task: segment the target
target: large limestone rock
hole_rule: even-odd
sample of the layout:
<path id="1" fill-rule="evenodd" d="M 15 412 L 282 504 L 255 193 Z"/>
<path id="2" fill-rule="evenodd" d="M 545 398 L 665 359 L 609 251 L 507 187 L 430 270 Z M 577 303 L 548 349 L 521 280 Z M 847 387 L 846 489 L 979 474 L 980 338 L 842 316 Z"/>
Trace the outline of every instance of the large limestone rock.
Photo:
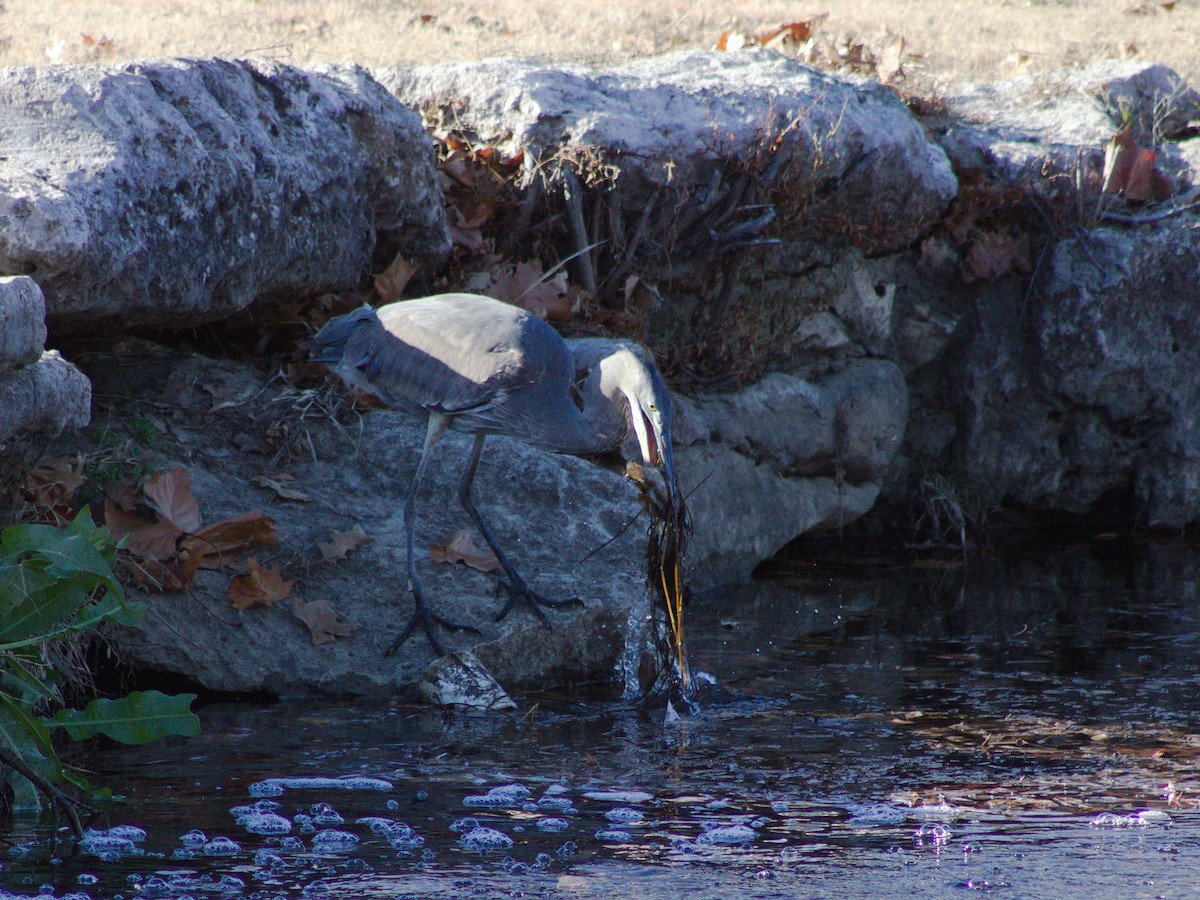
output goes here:
<path id="1" fill-rule="evenodd" d="M 90 416 L 91 384 L 85 376 L 56 352 L 46 350 L 45 302 L 37 283 L 25 276 L 0 278 L 0 465 L 17 465 L 4 451 L 4 445 L 9 439 L 27 432 L 55 434 L 66 428 L 82 427 L 88 423 Z"/>
<path id="2" fill-rule="evenodd" d="M 677 463 L 696 527 L 691 550 L 692 580 L 700 587 L 746 578 L 757 565 L 806 532 L 833 529 L 853 523 L 870 509 L 901 445 L 908 417 L 908 396 L 903 376 L 894 362 L 862 358 L 815 383 L 782 373 L 773 373 L 751 387 L 732 394 L 680 401 Z"/>
<path id="3" fill-rule="evenodd" d="M 681 201 L 674 205 L 676 220 L 699 217 L 732 199 L 724 188 L 740 174 L 754 173 L 778 189 L 777 206 L 784 221 L 802 211 L 807 221 L 819 221 L 827 234 L 855 235 L 876 249 L 902 248 L 940 215 L 957 191 L 956 180 L 941 149 L 927 141 L 923 129 L 894 94 L 874 81 L 819 72 L 776 53 L 692 51 L 639 60 L 604 72 L 573 65 L 551 67 L 528 60 L 500 60 L 375 71 L 381 82 L 407 103 L 435 114 L 444 103 L 454 107 L 444 127 L 467 129 L 513 153 L 524 148 L 531 174 L 538 162 L 560 154 L 595 162 L 600 179 L 616 174 L 626 208 L 642 209 L 656 190 L 664 188 L 690 200 L 695 192 L 695 211 Z M 714 181 L 714 169 L 723 173 L 724 182 Z"/>
<path id="4" fill-rule="evenodd" d="M 199 572 L 192 591 L 142 596 L 150 610 L 134 628 L 113 629 L 110 639 L 128 659 L 143 667 L 187 674 L 211 690 L 380 695 L 411 687 L 436 655 L 419 629 L 395 656 L 385 654 L 414 611 L 406 580 L 402 508 L 424 438 L 424 422 L 388 409 L 365 413 L 353 427 L 340 426 L 319 414 L 296 419 L 296 411 L 315 399 L 242 364 L 166 354 L 140 348 L 144 364 L 134 382 L 124 375 L 123 388 L 131 398 L 152 399 L 160 432 L 153 446 L 142 448 L 143 466 L 186 466 L 205 526 L 256 508 L 276 519 L 279 545 L 256 553 L 259 559 L 297 581 L 288 599 L 238 612 L 225 597 L 232 571 Z M 416 539 L 419 572 L 432 604 L 441 615 L 481 631 L 438 634 L 448 651 L 471 650 L 506 690 L 612 678 L 627 641 L 639 643 L 649 607 L 644 568 L 644 529 L 636 525 L 619 534 L 638 513 L 637 490 L 621 475 L 579 458 L 552 455 L 500 437 L 489 440 L 475 485 L 475 499 L 516 566 L 536 590 L 553 599 L 579 598 L 584 605 L 549 613 L 555 628 L 548 632 L 527 609 L 517 607 L 503 622 L 492 621 L 504 602 L 496 593 L 496 577 L 459 565 L 435 564 L 424 557 L 431 545 L 472 524 L 456 498 L 472 439 L 448 432 L 431 458 L 420 495 Z M 287 488 L 311 496 L 311 502 L 286 501 L 251 480 L 267 471 L 274 449 L 267 436 L 293 429 L 303 452 L 274 464 L 269 473 L 292 475 Z M 319 647 L 293 613 L 298 602 L 329 601 L 351 633 Z M 338 560 L 325 560 L 319 545 L 359 525 L 371 540 Z M 95 376 L 102 387 L 113 367 L 96 359 Z M 117 408 L 111 423 L 120 433 L 129 416 Z"/>
<path id="5" fill-rule="evenodd" d="M 394 238 L 409 255 L 437 253 L 449 248 L 429 141 L 418 120 L 359 68 L 306 71 L 267 61 L 157 60 L 120 69 L 63 66 L 0 70 L 0 129 L 5 135 L 5 152 L 0 160 L 0 272 L 34 276 L 45 294 L 51 325 L 79 330 L 101 323 L 115 328 L 143 324 L 181 327 L 229 316 L 258 298 L 347 287 L 358 281 L 380 233 Z"/>

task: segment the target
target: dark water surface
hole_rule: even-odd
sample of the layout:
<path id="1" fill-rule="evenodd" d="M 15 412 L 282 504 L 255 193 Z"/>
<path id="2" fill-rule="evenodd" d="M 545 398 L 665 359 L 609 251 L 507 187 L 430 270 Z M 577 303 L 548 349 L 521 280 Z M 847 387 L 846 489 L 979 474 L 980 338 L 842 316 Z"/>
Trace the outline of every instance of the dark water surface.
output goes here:
<path id="1" fill-rule="evenodd" d="M 829 564 L 777 566 L 768 580 L 703 598 L 690 613 L 694 663 L 745 698 L 672 724 L 629 703 L 555 695 L 519 697 L 520 712 L 504 716 L 453 716 L 414 707 L 371 708 L 333 703 L 222 704 L 204 708 L 202 737 L 131 749 L 100 750 L 85 758 L 96 779 L 128 799 L 111 807 L 107 826 L 136 825 L 97 836 L 88 852 L 49 861 L 47 820 L 17 819 L 10 848 L 0 850 L 0 896 L 193 897 L 960 897 L 969 890 L 1005 897 L 1190 897 L 1200 894 L 1200 594 L 1200 550 L 1183 543 L 1096 543 L 1012 561 L 835 571 Z"/>

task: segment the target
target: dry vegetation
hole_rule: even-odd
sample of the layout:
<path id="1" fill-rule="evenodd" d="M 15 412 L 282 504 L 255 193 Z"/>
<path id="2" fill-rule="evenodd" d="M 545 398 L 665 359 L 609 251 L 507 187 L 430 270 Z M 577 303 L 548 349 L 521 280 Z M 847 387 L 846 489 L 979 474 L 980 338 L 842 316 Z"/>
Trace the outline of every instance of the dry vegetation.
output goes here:
<path id="1" fill-rule="evenodd" d="M 5 0 L 0 13 L 0 65 L 15 65 L 124 60 L 167 55 L 266 56 L 297 64 L 352 61 L 371 66 L 407 65 L 513 55 L 604 63 L 681 48 L 712 47 L 724 30 L 751 33 L 827 13 L 820 32 L 831 43 L 859 42 L 879 53 L 903 37 L 907 76 L 931 88 L 955 82 L 994 79 L 1109 58 L 1140 58 L 1169 64 L 1193 83 L 1200 82 L 1200 5 L 1194 0 L 929 0 L 850 0 L 816 4 L 753 0 L 721 5 L 674 0 L 656 3 L 615 0 L 601 4 L 551 0 L 495 0 L 483 5 L 455 0 L 334 0 L 330 2 L 263 0 L 89 0 Z"/>

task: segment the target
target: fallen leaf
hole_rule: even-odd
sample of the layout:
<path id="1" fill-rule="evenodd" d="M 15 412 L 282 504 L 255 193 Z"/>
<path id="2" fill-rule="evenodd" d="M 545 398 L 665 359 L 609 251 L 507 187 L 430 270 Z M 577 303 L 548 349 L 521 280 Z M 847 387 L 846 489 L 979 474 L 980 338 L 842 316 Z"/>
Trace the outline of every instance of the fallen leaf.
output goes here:
<path id="1" fill-rule="evenodd" d="M 148 477 L 142 488 L 146 501 L 163 518 L 184 532 L 195 532 L 200 526 L 202 521 L 198 503 L 192 493 L 187 470 L 181 466 L 167 472 L 158 472 Z"/>
<path id="2" fill-rule="evenodd" d="M 78 488 L 88 481 L 85 475 L 75 469 L 81 464 L 77 457 L 64 456 L 39 462 L 28 474 L 25 489 L 28 498 L 34 505 L 52 507 L 70 499 Z"/>
<path id="3" fill-rule="evenodd" d="M 318 646 L 332 642 L 337 638 L 347 636 L 353 632 L 353 625 L 340 620 L 340 615 L 329 600 L 321 599 L 309 602 L 300 600 L 294 601 L 292 605 L 293 615 L 307 626 L 310 632 L 313 645 Z"/>
<path id="4" fill-rule="evenodd" d="M 247 575 L 235 577 L 228 588 L 227 595 L 236 609 L 247 609 L 254 605 L 270 605 L 289 596 L 291 588 L 296 581 L 284 579 L 279 570 L 267 567 L 258 562 L 256 558 L 251 557 L 247 562 L 248 570 Z"/>
<path id="5" fill-rule="evenodd" d="M 342 532 L 331 532 L 329 542 L 318 545 L 324 560 L 339 560 L 345 558 L 349 552 L 372 539 L 366 535 L 360 526 L 356 525 L 349 530 Z"/>
<path id="6" fill-rule="evenodd" d="M 374 278 L 374 287 L 383 303 L 390 303 L 400 299 L 405 288 L 417 270 L 416 266 L 408 261 L 402 255 L 398 254 L 391 264 L 381 273 Z"/>
<path id="7" fill-rule="evenodd" d="M 475 543 L 472 533 L 466 529 L 457 531 L 445 541 L 432 545 L 429 549 L 428 555 L 430 560 L 436 563 L 454 564 L 460 562 L 481 572 L 491 572 L 502 568 L 498 559 L 490 549 L 481 549 Z"/>
<path id="8" fill-rule="evenodd" d="M 1129 201 L 1142 202 L 1150 200 L 1163 201 L 1172 193 L 1171 181 L 1157 169 L 1157 153 L 1141 147 L 1133 137 L 1128 128 L 1122 128 L 1110 141 L 1106 148 L 1103 175 L 1104 190 L 1109 193 L 1122 193 Z"/>
<path id="9" fill-rule="evenodd" d="M 257 486 L 273 490 L 280 498 L 302 502 L 311 502 L 314 498 L 306 493 L 287 487 L 284 482 L 294 480 L 294 476 L 281 473 L 273 475 L 259 475 L 253 476 L 252 480 Z"/>
<path id="10" fill-rule="evenodd" d="M 168 520 L 150 521 L 122 507 L 121 503 L 110 494 L 105 498 L 105 525 L 116 540 L 125 540 L 124 548 L 142 560 L 165 560 L 175 555 L 177 542 L 184 532 Z M 124 492 L 118 490 L 118 497 Z"/>
<path id="11" fill-rule="evenodd" d="M 181 552 L 186 553 L 188 563 L 194 563 L 192 570 L 198 567 L 217 569 L 228 564 L 233 555 L 256 546 L 272 545 L 278 540 L 274 529 L 275 520 L 255 510 L 210 525 L 185 538 L 180 547 Z"/>
<path id="12" fill-rule="evenodd" d="M 566 270 L 561 270 L 550 277 L 545 277 L 541 262 L 536 259 L 518 263 L 512 270 L 499 272 L 495 282 L 488 290 L 489 295 L 508 303 L 527 309 L 550 321 L 567 321 L 574 317 L 577 295 L 568 287 Z"/>
<path id="13" fill-rule="evenodd" d="M 152 592 L 176 592 L 185 590 L 191 582 L 195 571 L 174 560 L 165 561 L 152 559 L 146 559 L 133 568 L 132 573 L 135 582 L 145 589 Z"/>
<path id="14" fill-rule="evenodd" d="M 989 232 L 980 231 L 966 254 L 965 261 L 968 273 L 973 279 L 992 280 L 1009 274 L 1026 273 L 1031 270 L 1031 264 L 1029 246 L 1029 236 L 1025 234 L 1009 237 Z"/>

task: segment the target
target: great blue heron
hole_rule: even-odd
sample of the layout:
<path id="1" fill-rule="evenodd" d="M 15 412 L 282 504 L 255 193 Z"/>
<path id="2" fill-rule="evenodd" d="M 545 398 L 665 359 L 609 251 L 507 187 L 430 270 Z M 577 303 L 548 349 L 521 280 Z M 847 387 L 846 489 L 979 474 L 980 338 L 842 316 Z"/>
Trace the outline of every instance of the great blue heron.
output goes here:
<path id="1" fill-rule="evenodd" d="M 415 501 L 429 455 L 448 427 L 476 435 L 458 497 L 503 568 L 508 598 L 496 620 L 506 616 L 518 599 L 524 601 L 549 628 L 543 607 L 558 608 L 580 601 L 545 599 L 530 588 L 508 560 L 470 496 L 486 435 L 505 435 L 552 452 L 579 455 L 598 454 L 622 447 L 628 459 L 636 449 L 643 463 L 661 468 L 668 502 L 682 522 L 683 509 L 675 477 L 671 441 L 671 401 L 667 387 L 644 349 L 633 342 L 594 338 L 564 341 L 549 324 L 526 310 L 484 296 L 456 293 L 391 303 L 376 310 L 366 306 L 330 320 L 308 344 L 311 359 L 326 363 L 349 384 L 373 394 L 391 407 L 428 414 L 426 439 L 404 506 L 408 579 L 416 607 L 413 617 L 388 652 L 392 653 L 421 625 L 437 653 L 443 652 L 431 624 L 454 630 L 469 628 L 436 615 L 426 597 L 413 560 Z"/>

